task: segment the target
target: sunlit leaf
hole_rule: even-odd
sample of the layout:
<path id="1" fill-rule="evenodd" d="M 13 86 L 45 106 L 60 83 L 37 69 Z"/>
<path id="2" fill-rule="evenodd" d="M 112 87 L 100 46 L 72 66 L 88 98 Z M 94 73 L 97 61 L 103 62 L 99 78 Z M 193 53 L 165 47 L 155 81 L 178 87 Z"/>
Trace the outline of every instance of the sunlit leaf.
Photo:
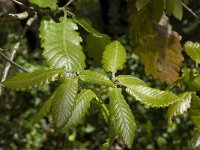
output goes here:
<path id="1" fill-rule="evenodd" d="M 196 42 L 195 43 L 190 41 L 187 41 L 184 46 L 186 52 L 192 59 L 198 63 L 200 63 L 200 43 Z"/>
<path id="2" fill-rule="evenodd" d="M 100 65 L 101 63 L 103 52 L 106 46 L 107 45 L 111 42 L 110 37 L 106 36 L 104 36 L 101 38 L 96 37 L 91 34 L 88 34 L 86 38 L 86 49 L 88 53 L 88 54 L 93 60 L 96 65 Z"/>
<path id="3" fill-rule="evenodd" d="M 190 107 L 191 100 L 192 96 L 192 92 L 187 92 L 183 93 L 177 96 L 181 98 L 181 100 L 171 105 L 168 109 L 167 113 L 168 123 L 171 124 L 172 124 L 172 119 L 175 115 L 176 116 L 180 115 L 187 111 Z"/>
<path id="4" fill-rule="evenodd" d="M 83 39 L 79 36 L 79 32 L 74 31 L 78 29 L 77 25 L 70 19 L 69 19 L 64 18 L 62 22 L 58 23 L 57 23 L 50 21 L 44 21 L 40 29 L 41 34 L 40 35 L 42 39 L 42 47 L 44 47 L 43 55 L 46 59 L 47 63 L 52 67 L 58 68 L 60 67 L 64 67 L 70 72 L 80 72 L 84 69 L 85 65 L 84 60 L 85 62 L 85 56 L 82 50 L 80 43 Z"/>
<path id="5" fill-rule="evenodd" d="M 145 82 L 138 78 L 134 76 L 128 75 L 120 75 L 115 78 L 123 85 L 127 86 L 138 85 L 147 86 Z"/>
<path id="6" fill-rule="evenodd" d="M 72 112 L 74 109 L 76 101 L 75 97 L 78 90 L 78 79 L 76 78 L 72 78 L 70 79 L 66 79 L 66 81 L 58 87 L 56 91 L 55 96 L 53 99 L 52 107 L 52 111 L 53 119 L 55 123 L 56 127 L 58 127 L 58 128 L 62 126 L 68 121 L 71 116 Z"/>
<path id="7" fill-rule="evenodd" d="M 103 64 L 103 68 L 106 70 L 104 71 L 110 72 L 108 71 L 113 72 L 114 72 L 118 70 L 122 70 L 125 62 L 126 62 L 127 56 L 125 48 L 121 44 L 121 43 L 117 41 L 114 41 L 112 42 L 106 46 L 105 51 L 103 53 L 103 58 L 102 62 Z"/>
<path id="8" fill-rule="evenodd" d="M 200 132 L 200 97 L 199 97 L 195 95 L 194 96 L 193 94 L 192 99 L 189 112 L 190 117 L 193 123 L 197 128 L 198 132 Z"/>
<path id="9" fill-rule="evenodd" d="M 129 10 L 130 18 L 129 18 L 131 26 L 130 31 L 132 42 L 136 47 L 134 51 L 139 57 L 141 61 L 144 65 L 146 75 L 152 75 L 154 79 L 157 79 L 161 81 L 169 84 L 175 82 L 179 77 L 179 72 L 183 62 L 184 58 L 182 54 L 182 49 L 180 41 L 181 37 L 175 32 L 171 30 L 172 26 L 168 23 L 166 15 L 162 17 L 160 24 L 156 23 L 151 19 L 152 15 L 147 8 L 142 10 L 138 12 L 135 7 L 130 7 Z"/>
<path id="10" fill-rule="evenodd" d="M 152 107 L 164 107 L 169 106 L 169 105 L 174 103 L 180 100 L 181 99 L 172 93 L 167 91 L 163 91 L 156 89 L 145 86 L 134 85 L 132 86 L 128 86 L 130 87 L 126 88 L 126 92 L 130 94 L 131 96 L 135 97 L 135 99 L 146 105 L 148 105 Z"/>
<path id="11" fill-rule="evenodd" d="M 79 78 L 83 81 L 87 83 L 99 85 L 106 86 L 114 86 L 113 82 L 105 75 L 102 74 L 97 72 L 88 70 L 84 70 L 84 72 L 83 70 L 79 76 Z"/>
<path id="12" fill-rule="evenodd" d="M 20 73 L 17 75 L 3 82 L 4 85 L 8 88 L 16 90 L 25 90 L 34 88 L 43 86 L 44 85 L 56 80 L 61 73 L 63 73 L 64 69 L 62 68 L 57 68 L 55 69 L 43 70 L 37 71 L 30 73 Z"/>
<path id="13" fill-rule="evenodd" d="M 59 1 L 57 0 L 29 0 L 29 2 L 37 5 L 40 7 L 46 8 L 47 7 L 52 8 L 50 9 L 55 10 L 57 6 L 56 3 Z"/>
<path id="14" fill-rule="evenodd" d="M 198 133 L 200 132 L 196 133 L 194 137 L 192 138 L 191 143 L 192 148 L 197 148 L 200 144 L 200 133 Z"/>
<path id="15" fill-rule="evenodd" d="M 50 110 L 50 109 L 52 105 L 52 101 L 55 97 L 54 98 L 55 94 L 55 92 L 51 97 L 44 102 L 41 107 L 37 114 L 34 118 L 33 120 L 33 124 L 34 124 L 38 122 L 39 122 L 39 120 L 46 116 Z"/>
<path id="16" fill-rule="evenodd" d="M 110 129 L 111 127 L 114 131 L 115 135 L 118 135 L 125 144 L 130 148 L 132 147 L 133 140 L 134 138 L 136 125 L 134 117 L 131 111 L 122 94 L 121 95 L 122 89 L 118 88 L 114 88 L 109 91 L 110 103 L 109 103 L 110 121 Z"/>

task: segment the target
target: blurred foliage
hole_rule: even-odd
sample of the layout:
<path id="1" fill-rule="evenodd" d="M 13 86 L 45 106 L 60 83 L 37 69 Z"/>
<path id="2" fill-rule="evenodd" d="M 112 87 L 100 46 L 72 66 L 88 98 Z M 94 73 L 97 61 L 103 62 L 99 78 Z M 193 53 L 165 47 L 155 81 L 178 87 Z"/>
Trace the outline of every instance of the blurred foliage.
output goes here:
<path id="1" fill-rule="evenodd" d="M 86 117 L 85 123 L 75 129 L 72 129 L 68 135 L 55 135 L 53 132 L 51 116 L 40 121 L 40 123 L 33 126 L 32 124 L 32 120 L 38 109 L 41 102 L 47 98 L 53 90 L 56 84 L 44 87 L 39 90 L 33 90 L 29 93 L 25 92 L 12 92 L 9 90 L 5 90 L 3 95 L 0 98 L 0 150 L 36 150 L 40 149 L 49 150 L 95 150 L 100 149 L 102 145 L 107 137 L 108 129 L 103 120 L 99 117 L 97 117 L 99 110 L 93 106 L 91 108 L 89 117 Z M 135 150 L 191 150 L 190 141 L 196 129 L 194 127 L 186 114 L 179 117 L 174 118 L 174 123 L 170 126 L 167 125 L 166 113 L 167 109 L 152 109 L 146 106 L 140 104 L 131 97 L 124 93 L 137 120 L 137 128 L 133 148 Z M 128 55 L 128 61 L 125 68 L 122 72 L 125 74 L 132 74 L 138 76 L 150 85 L 154 87 L 165 88 L 166 86 L 144 75 L 144 67 L 139 63 L 138 56 L 133 53 L 130 44 L 127 27 L 128 25 L 128 18 L 126 1 L 110 1 L 111 6 L 106 13 L 108 21 L 102 17 L 101 11 L 107 11 L 103 8 L 101 9 L 99 1 L 95 0 L 75 0 L 74 6 L 80 14 L 91 19 L 95 27 L 100 30 L 111 36 L 111 38 L 119 40 L 126 48 Z M 30 50 L 26 37 L 23 40 L 16 58 L 15 61 L 19 64 L 31 71 L 44 68 L 42 67 L 44 63 L 41 57 L 41 48 L 38 47 L 34 50 Z M 183 20 L 180 22 L 171 18 L 173 28 L 183 36 L 183 42 L 189 40 L 200 41 L 200 35 L 199 21 L 186 11 L 184 11 Z M 15 42 L 22 28 L 22 23 L 17 21 L 3 24 L 0 24 L 0 32 L 1 38 L 0 43 L 0 47 L 6 49 L 4 53 L 9 54 L 10 50 Z M 189 5 L 193 11 L 200 15 L 200 5 L 199 0 L 192 0 Z M 111 149 L 116 150 L 127 149 L 121 146 L 120 141 L 115 141 Z M 192 67 L 196 64 L 188 57 L 185 62 L 191 67 Z M 8 75 L 14 75 L 20 71 L 13 67 L 12 68 Z M 5 62 L 1 57 L 0 70 L 3 70 L 6 60 Z M 0 14 L 6 13 L 6 8 L 2 5 L 0 8 Z M 88 69 L 93 62 L 93 61 L 91 59 L 87 64 Z M 95 70 L 103 73 L 103 70 L 97 67 Z M 102 99 L 106 101 L 107 97 L 102 95 Z"/>

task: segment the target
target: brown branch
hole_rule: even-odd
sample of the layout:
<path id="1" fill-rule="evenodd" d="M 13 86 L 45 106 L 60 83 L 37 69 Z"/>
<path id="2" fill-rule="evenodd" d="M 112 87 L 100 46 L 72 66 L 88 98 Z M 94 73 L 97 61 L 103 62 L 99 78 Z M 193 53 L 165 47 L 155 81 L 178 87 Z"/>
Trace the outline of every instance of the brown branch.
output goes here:
<path id="1" fill-rule="evenodd" d="M 21 43 L 21 41 L 24 36 L 26 32 L 32 24 L 37 18 L 37 14 L 35 11 L 35 15 L 27 20 L 27 22 L 22 32 L 19 36 L 16 43 L 13 48 L 11 52 L 10 58 L 9 58 L 12 62 L 16 54 L 17 50 L 18 50 Z M 11 66 L 11 65 L 8 61 L 4 69 L 0 85 L 0 96 L 2 93 L 3 87 L 2 82 L 6 80 L 9 70 Z"/>
<path id="2" fill-rule="evenodd" d="M 24 71 L 24 72 L 28 72 L 28 71 L 18 64 L 11 60 L 10 61 L 10 57 L 9 59 L 5 54 L 1 53 L 0 54 L 1 56 L 11 64 L 20 69 Z"/>

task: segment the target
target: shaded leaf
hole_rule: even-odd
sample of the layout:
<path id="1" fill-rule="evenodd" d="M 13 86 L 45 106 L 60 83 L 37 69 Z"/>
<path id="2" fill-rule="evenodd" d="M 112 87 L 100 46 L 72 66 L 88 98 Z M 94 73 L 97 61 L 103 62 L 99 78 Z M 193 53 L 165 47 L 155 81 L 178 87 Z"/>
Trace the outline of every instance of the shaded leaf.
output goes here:
<path id="1" fill-rule="evenodd" d="M 82 18 L 81 19 L 77 18 L 74 18 L 77 23 L 82 27 L 89 33 L 98 38 L 102 38 L 106 37 L 110 38 L 108 36 L 99 32 L 95 29 L 88 23 L 86 19 Z"/>
<path id="2" fill-rule="evenodd" d="M 103 52 L 106 46 L 107 45 L 111 42 L 110 37 L 106 36 L 104 36 L 101 38 L 96 37 L 91 34 L 88 34 L 86 38 L 86 49 L 88 53 L 88 54 L 92 59 L 93 57 L 93 60 L 96 65 L 100 65 L 101 63 Z"/>
<path id="3" fill-rule="evenodd" d="M 152 107 L 164 107 L 169 106 L 169 105 L 174 103 L 180 100 L 181 99 L 172 93 L 167 91 L 160 91 L 160 90 L 144 86 L 134 85 L 127 88 L 126 87 L 126 92 L 130 94 L 131 96 L 136 97 L 134 98 L 144 104 L 148 105 Z"/>
<path id="4" fill-rule="evenodd" d="M 156 21 L 160 21 L 162 15 L 164 11 L 164 0 L 151 0 L 153 9 L 153 16 Z"/>
<path id="5" fill-rule="evenodd" d="M 115 135 L 118 135 L 123 142 L 130 148 L 132 147 L 133 140 L 134 138 L 136 125 L 134 116 L 133 115 L 121 92 L 122 92 L 122 89 L 118 88 L 114 88 L 109 91 L 110 102 L 109 103 L 110 121 L 110 129 L 111 127 L 113 131 L 114 130 Z"/>
<path id="6" fill-rule="evenodd" d="M 33 120 L 33 124 L 37 123 L 38 121 L 39 123 L 39 119 L 40 120 L 47 115 L 50 110 L 50 109 L 52 105 L 52 101 L 55 97 L 55 92 L 51 97 L 44 102 L 41 107 L 37 114 L 34 118 Z"/>
<path id="7" fill-rule="evenodd" d="M 40 87 L 51 82 L 56 80 L 60 74 L 62 74 L 64 70 L 64 68 L 58 68 L 54 69 L 44 70 L 37 71 L 30 73 L 20 73 L 17 75 L 3 82 L 4 85 L 8 88 L 16 90 L 24 90 L 31 89 L 35 87 Z"/>
<path id="8" fill-rule="evenodd" d="M 136 0 L 135 7 L 136 5 L 137 10 L 139 10 L 146 6 L 150 1 L 151 0 Z"/>
<path id="9" fill-rule="evenodd" d="M 103 64 L 103 68 L 106 70 L 104 71 L 110 72 L 108 71 L 113 72 L 114 72 L 118 70 L 122 70 L 125 62 L 126 62 L 127 56 L 125 48 L 123 47 L 119 41 L 114 41 L 112 42 L 106 46 L 105 51 L 103 53 L 103 58 L 102 62 Z"/>
<path id="10" fill-rule="evenodd" d="M 180 115 L 187 111 L 190 107 L 191 100 L 192 96 L 192 92 L 187 92 L 183 93 L 177 96 L 180 97 L 181 100 L 171 105 L 168 109 L 167 113 L 168 123 L 171 124 L 172 124 L 172 119 L 175 115 L 176 116 Z"/>
<path id="11" fill-rule="evenodd" d="M 200 91 L 200 75 L 197 76 L 192 78 L 194 78 L 194 79 L 188 83 L 188 88 L 193 91 Z"/>
<path id="12" fill-rule="evenodd" d="M 48 7 L 52 9 L 53 10 L 55 10 L 57 7 L 56 2 L 57 4 L 58 0 L 29 0 L 30 3 L 38 5 L 40 7 L 44 8 Z"/>
<path id="13" fill-rule="evenodd" d="M 174 9 L 174 4 L 175 6 L 174 0 L 166 0 L 166 5 L 167 13 L 170 17 L 173 13 Z"/>
<path id="14" fill-rule="evenodd" d="M 55 123 L 56 127 L 58 127 L 58 128 L 62 126 L 68 121 L 71 116 L 72 112 L 74 109 L 76 100 L 75 97 L 78 90 L 78 79 L 76 78 L 72 78 L 70 79 L 66 79 L 66 81 L 57 88 L 56 92 L 55 97 L 53 100 L 52 107 L 52 111 L 53 119 Z"/>
<path id="15" fill-rule="evenodd" d="M 75 127 L 80 123 L 81 123 L 87 113 L 90 106 L 90 101 L 94 98 L 96 97 L 95 93 L 94 93 L 90 90 L 85 90 L 83 91 L 77 95 L 76 99 L 76 103 L 71 115 L 71 116 L 67 122 L 67 123 L 64 128 L 63 131 L 67 132 L 71 127 Z"/>
<path id="16" fill-rule="evenodd" d="M 80 37 L 78 32 L 74 31 L 78 29 L 77 25 L 70 19 L 65 18 L 62 22 L 58 23 L 57 23 L 50 21 L 44 21 L 40 29 L 41 34 L 40 35 L 42 38 L 42 47 L 44 47 L 43 55 L 46 59 L 48 64 L 52 67 L 58 68 L 60 67 L 64 67 L 70 72 L 80 72 L 84 69 L 85 65 L 84 60 L 85 62 L 85 56 L 82 50 L 80 43 L 83 39 Z"/>
<path id="17" fill-rule="evenodd" d="M 181 20 L 182 20 L 183 12 L 182 4 L 182 0 L 175 0 L 174 3 L 174 7 L 173 16 L 178 19 Z"/>
<path id="18" fill-rule="evenodd" d="M 130 34 L 132 39 L 132 43 L 136 46 L 135 53 L 140 57 L 140 61 L 145 65 L 145 71 L 146 75 L 152 75 L 154 79 L 158 79 L 162 82 L 165 82 L 169 84 L 175 82 L 179 78 L 179 74 L 180 68 L 184 59 L 182 55 L 182 48 L 180 43 L 181 37 L 175 32 L 171 30 L 172 26 L 168 23 L 168 18 L 163 15 L 161 19 L 161 22 L 157 23 L 150 18 L 152 18 L 151 14 L 147 8 L 145 8 L 138 12 L 135 7 L 130 7 L 129 10 L 130 18 L 129 18 L 131 26 L 130 30 Z"/>
<path id="19" fill-rule="evenodd" d="M 185 50 L 187 54 L 188 55 L 195 61 L 198 63 L 200 63 L 200 44 L 197 42 L 193 43 L 195 42 L 187 41 L 184 45 Z"/>
<path id="20" fill-rule="evenodd" d="M 115 78 L 123 85 L 127 86 L 138 85 L 147 86 L 145 82 L 138 78 L 134 76 L 128 75 L 120 75 Z"/>
<path id="21" fill-rule="evenodd" d="M 87 83 L 99 85 L 106 86 L 114 86 L 113 82 L 106 76 L 100 73 L 93 71 L 88 70 L 84 70 L 84 72 L 83 70 L 79 76 L 79 78 L 83 81 Z"/>

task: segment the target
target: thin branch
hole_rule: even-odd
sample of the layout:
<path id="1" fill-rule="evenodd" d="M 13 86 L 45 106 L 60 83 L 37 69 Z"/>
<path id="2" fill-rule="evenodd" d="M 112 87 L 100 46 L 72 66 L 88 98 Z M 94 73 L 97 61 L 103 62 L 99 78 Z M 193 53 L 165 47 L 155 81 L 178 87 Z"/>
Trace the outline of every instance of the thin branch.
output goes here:
<path id="1" fill-rule="evenodd" d="M 28 72 L 28 71 L 18 64 L 8 58 L 5 54 L 1 53 L 0 54 L 1 56 L 11 64 L 20 69 L 26 72 Z"/>
<path id="2" fill-rule="evenodd" d="M 200 19 L 198 15 L 190 8 L 184 3 L 182 1 L 182 6 L 188 11 L 196 18 L 199 20 Z"/>
<path id="3" fill-rule="evenodd" d="M 10 58 L 9 58 L 12 62 L 16 54 L 17 50 L 18 50 L 21 43 L 21 41 L 24 36 L 26 32 L 32 24 L 37 18 L 37 14 L 35 11 L 35 15 L 33 17 L 29 18 L 22 32 L 19 36 L 18 39 L 11 52 Z M 0 85 L 0 96 L 2 93 L 3 87 L 2 82 L 6 80 L 9 70 L 11 66 L 11 65 L 8 61 L 4 69 Z"/>
<path id="4" fill-rule="evenodd" d="M 27 11 L 24 12 L 15 14 L 8 13 L 10 14 L 7 15 L 15 17 L 20 20 L 22 20 L 28 18 L 29 14 L 28 15 Z"/>

